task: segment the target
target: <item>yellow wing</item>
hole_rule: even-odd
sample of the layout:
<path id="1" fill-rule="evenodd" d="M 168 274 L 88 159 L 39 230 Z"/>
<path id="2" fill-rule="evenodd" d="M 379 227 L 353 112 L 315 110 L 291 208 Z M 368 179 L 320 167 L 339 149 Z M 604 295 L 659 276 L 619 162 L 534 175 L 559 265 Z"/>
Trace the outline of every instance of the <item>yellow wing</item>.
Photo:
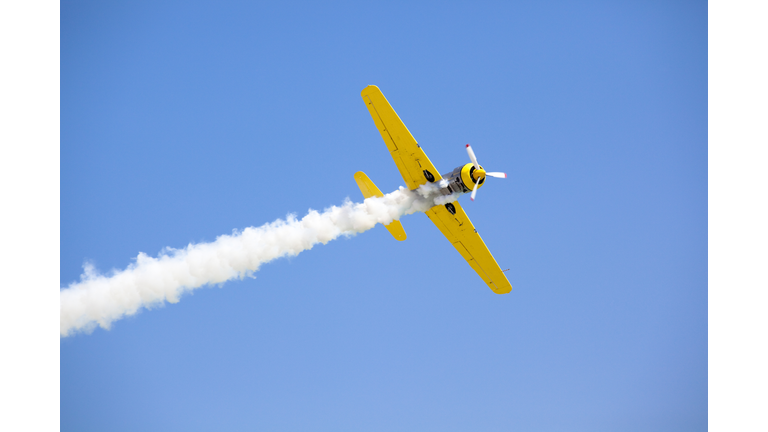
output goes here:
<path id="1" fill-rule="evenodd" d="M 455 214 L 451 214 L 444 205 L 436 205 L 426 212 L 427 215 L 459 252 L 469 264 L 488 285 L 491 290 L 498 294 L 509 293 L 512 289 L 511 285 L 458 202 L 451 203 L 455 209 Z"/>
<path id="2" fill-rule="evenodd" d="M 412 190 L 427 182 L 428 173 L 434 178 L 430 181 L 441 180 L 440 174 L 422 150 L 392 107 L 377 86 L 372 85 L 365 88 L 361 93 L 363 99 L 403 178 L 408 188 Z"/>

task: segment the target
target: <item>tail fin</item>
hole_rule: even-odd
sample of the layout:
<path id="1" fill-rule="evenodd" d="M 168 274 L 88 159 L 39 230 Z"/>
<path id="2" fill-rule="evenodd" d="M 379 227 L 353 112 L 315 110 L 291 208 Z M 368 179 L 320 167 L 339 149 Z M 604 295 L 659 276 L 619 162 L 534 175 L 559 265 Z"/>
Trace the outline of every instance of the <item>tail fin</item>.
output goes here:
<path id="1" fill-rule="evenodd" d="M 360 172 L 355 173 L 354 178 L 365 198 L 368 198 L 374 196 L 382 198 L 383 194 L 372 181 L 368 178 L 366 174 L 360 171 Z M 406 239 L 406 234 L 399 220 L 394 220 L 393 222 L 385 226 L 397 241 L 402 241 Z"/>

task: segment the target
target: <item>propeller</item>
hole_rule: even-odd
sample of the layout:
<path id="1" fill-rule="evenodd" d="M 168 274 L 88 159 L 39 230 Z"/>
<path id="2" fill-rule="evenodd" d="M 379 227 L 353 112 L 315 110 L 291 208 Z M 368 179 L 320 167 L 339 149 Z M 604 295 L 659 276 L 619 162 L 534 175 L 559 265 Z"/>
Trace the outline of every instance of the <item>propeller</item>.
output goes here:
<path id="1" fill-rule="evenodd" d="M 473 190 L 471 196 L 471 200 L 474 201 L 476 194 L 479 183 L 479 179 L 474 185 Z"/>
<path id="2" fill-rule="evenodd" d="M 500 172 L 485 172 L 479 164 L 470 144 L 466 144 L 467 153 L 475 168 L 475 172 L 476 178 L 472 178 L 475 182 L 470 199 L 474 201 L 480 182 L 484 177 L 488 176 L 498 178 L 507 178 L 506 173 Z"/>

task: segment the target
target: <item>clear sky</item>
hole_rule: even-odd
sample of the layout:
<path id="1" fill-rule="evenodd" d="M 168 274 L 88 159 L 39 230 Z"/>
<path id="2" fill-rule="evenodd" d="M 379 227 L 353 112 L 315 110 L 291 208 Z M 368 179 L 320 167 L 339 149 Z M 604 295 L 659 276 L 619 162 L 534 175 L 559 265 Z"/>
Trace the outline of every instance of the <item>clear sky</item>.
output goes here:
<path id="1" fill-rule="evenodd" d="M 463 145 L 471 143 L 481 163 L 491 171 L 507 171 L 507 180 L 490 179 L 473 203 L 465 196 L 459 200 L 514 287 L 510 295 L 494 295 L 424 214 L 403 217 L 407 240 L 397 243 L 382 226 L 266 265 L 253 278 L 197 290 L 176 302 L 116 322 L 111 329 L 60 339 L 61 431 L 207 430 L 434 431 L 472 430 L 603 431 L 627 430 L 690 431 L 707 430 L 707 2 L 401 2 L 381 3 L 121 2 L 61 2 L 61 287 L 79 280 L 86 260 L 103 272 L 127 267 L 140 251 L 155 256 L 164 248 L 211 241 L 223 234 L 362 197 L 352 175 L 362 169 L 386 193 L 404 184 L 359 94 L 366 85 L 378 85 L 437 168 L 444 173 L 468 161 Z"/>

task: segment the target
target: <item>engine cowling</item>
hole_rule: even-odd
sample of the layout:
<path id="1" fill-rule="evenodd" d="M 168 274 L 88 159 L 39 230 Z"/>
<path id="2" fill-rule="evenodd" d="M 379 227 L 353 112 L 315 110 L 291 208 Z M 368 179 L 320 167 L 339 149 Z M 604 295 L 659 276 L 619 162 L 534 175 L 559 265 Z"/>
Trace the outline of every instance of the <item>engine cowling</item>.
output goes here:
<path id="1" fill-rule="evenodd" d="M 465 187 L 470 191 L 474 188 L 476 183 L 478 183 L 478 189 L 483 186 L 485 179 L 485 171 L 481 165 L 480 169 L 476 169 L 472 163 L 466 163 L 461 169 L 461 179 Z"/>
<path id="2" fill-rule="evenodd" d="M 467 164 L 456 168 L 451 172 L 442 175 L 443 179 L 447 181 L 448 185 L 443 194 L 460 193 L 470 193 L 474 187 L 476 178 L 479 178 L 479 183 L 478 188 L 484 184 L 485 179 L 485 175 L 477 175 L 485 172 L 481 168 L 480 173 L 477 172 L 472 163 Z"/>

